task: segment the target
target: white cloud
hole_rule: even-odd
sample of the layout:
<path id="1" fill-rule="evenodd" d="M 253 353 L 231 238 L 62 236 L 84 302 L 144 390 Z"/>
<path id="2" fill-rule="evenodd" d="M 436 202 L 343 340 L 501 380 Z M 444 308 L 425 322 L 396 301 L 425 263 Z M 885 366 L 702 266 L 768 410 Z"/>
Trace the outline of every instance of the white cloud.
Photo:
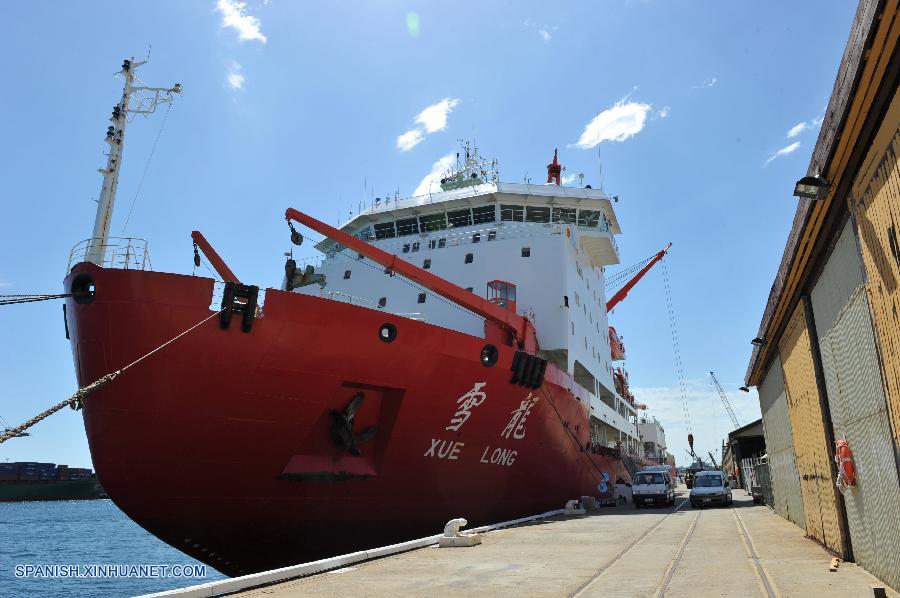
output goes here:
<path id="1" fill-rule="evenodd" d="M 549 43 L 550 40 L 552 36 L 551 35 L 547 30 L 543 28 L 539 28 L 538 31 L 539 36 L 542 38 L 545 43 Z"/>
<path id="2" fill-rule="evenodd" d="M 232 61 L 229 66 L 226 76 L 226 82 L 231 89 L 238 90 L 244 89 L 245 78 L 242 72 L 242 67 L 238 62 Z"/>
<path id="3" fill-rule="evenodd" d="M 797 124 L 790 129 L 787 133 L 787 138 L 792 138 L 797 136 L 801 133 L 808 128 L 809 124 L 804 121 Z"/>
<path id="4" fill-rule="evenodd" d="M 659 118 L 665 118 L 670 114 L 670 110 L 671 110 L 669 106 L 664 106 L 663 108 L 659 110 L 658 114 Z"/>
<path id="5" fill-rule="evenodd" d="M 785 147 L 780 149 L 768 158 L 764 164 L 764 167 L 780 156 L 788 155 L 792 153 L 800 147 L 801 142 L 797 141 Z"/>
<path id="6" fill-rule="evenodd" d="M 603 141 L 622 141 L 626 140 L 642 130 L 646 122 L 647 114 L 651 109 L 651 105 L 643 103 L 627 101 L 628 96 L 616 103 L 613 107 L 601 112 L 590 121 L 586 126 L 578 141 L 573 146 L 582 149 L 594 148 Z"/>
<path id="7" fill-rule="evenodd" d="M 573 174 L 568 174 L 566 175 L 562 175 L 561 179 L 561 183 L 564 187 L 573 183 L 577 177 L 577 175 Z"/>
<path id="8" fill-rule="evenodd" d="M 419 196 L 434 192 L 440 191 L 439 182 L 442 175 L 448 170 L 455 165 L 456 156 L 453 152 L 444 156 L 434 163 L 430 172 L 422 180 L 414 192 L 413 196 Z"/>
<path id="9" fill-rule="evenodd" d="M 256 40 L 266 44 L 267 38 L 262 33 L 260 29 L 261 25 L 259 18 L 245 13 L 247 4 L 238 0 L 217 0 L 216 9 L 223 15 L 221 27 L 226 28 L 233 28 L 238 34 L 238 38 L 242 41 Z"/>
<path id="10" fill-rule="evenodd" d="M 452 109 L 460 103 L 458 99 L 445 98 L 439 102 L 426 108 L 419 113 L 415 119 L 415 122 L 424 126 L 426 132 L 430 134 L 442 130 L 446 127 L 448 116 Z"/>
<path id="11" fill-rule="evenodd" d="M 413 129 L 397 137 L 397 147 L 402 151 L 408 151 L 417 145 L 424 139 L 423 134 L 420 129 Z"/>
<path id="12" fill-rule="evenodd" d="M 710 88 L 716 85 L 717 81 L 717 77 L 713 77 L 708 79 L 697 85 L 692 86 L 695 89 Z"/>
<path id="13" fill-rule="evenodd" d="M 12 283 L 11 283 L 4 279 L 0 279 L 0 288 L 7 288 L 13 286 Z"/>

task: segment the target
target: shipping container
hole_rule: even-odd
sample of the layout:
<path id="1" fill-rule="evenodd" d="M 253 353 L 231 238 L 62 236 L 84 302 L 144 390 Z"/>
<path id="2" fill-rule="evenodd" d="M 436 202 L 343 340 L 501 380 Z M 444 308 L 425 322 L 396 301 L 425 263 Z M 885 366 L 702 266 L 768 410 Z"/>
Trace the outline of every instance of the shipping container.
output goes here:
<path id="1" fill-rule="evenodd" d="M 897 160 L 900 154 L 900 100 L 895 95 L 873 143 L 856 176 L 851 192 L 851 205 L 856 218 L 861 253 L 865 269 L 871 312 L 881 358 L 893 441 L 892 446 L 896 461 L 900 462 L 900 329 L 897 312 L 900 301 L 900 251 L 897 238 L 897 226 L 900 221 L 900 167 Z"/>
<path id="2" fill-rule="evenodd" d="M 758 389 L 773 497 L 773 508 L 779 515 L 805 529 L 806 524 L 800 485 L 800 478 L 796 465 L 792 434 L 788 412 L 782 365 L 780 355 L 776 355 Z"/>
<path id="3" fill-rule="evenodd" d="M 782 362 L 788 412 L 793 436 L 796 464 L 800 480 L 807 534 L 837 553 L 844 554 L 846 541 L 840 523 L 838 497 L 832 474 L 829 449 L 815 371 L 809 330 L 806 321 L 806 311 L 804 302 L 800 301 L 789 320 L 779 344 Z"/>

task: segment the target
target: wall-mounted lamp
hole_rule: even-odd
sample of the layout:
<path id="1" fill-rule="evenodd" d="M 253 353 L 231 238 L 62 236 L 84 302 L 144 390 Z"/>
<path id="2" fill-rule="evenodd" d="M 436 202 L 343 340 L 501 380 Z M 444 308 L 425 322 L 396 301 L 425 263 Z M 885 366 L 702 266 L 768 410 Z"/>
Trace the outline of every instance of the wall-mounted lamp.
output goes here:
<path id="1" fill-rule="evenodd" d="M 806 176 L 796 182 L 793 196 L 815 200 L 821 200 L 826 197 L 830 188 L 830 183 L 826 180 L 818 176 Z"/>
<path id="2" fill-rule="evenodd" d="M 760 337 L 757 337 L 751 340 L 751 344 L 758 347 L 762 347 L 766 345 L 766 341 L 765 339 Z"/>

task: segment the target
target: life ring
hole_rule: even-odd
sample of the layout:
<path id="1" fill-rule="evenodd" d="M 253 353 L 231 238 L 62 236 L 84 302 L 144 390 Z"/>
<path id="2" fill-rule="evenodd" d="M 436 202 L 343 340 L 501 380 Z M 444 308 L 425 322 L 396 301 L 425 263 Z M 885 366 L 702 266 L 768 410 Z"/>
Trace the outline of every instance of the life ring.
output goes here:
<path id="1" fill-rule="evenodd" d="M 838 474 L 836 484 L 842 492 L 848 487 L 856 485 L 855 469 L 854 467 L 852 453 L 846 439 L 840 439 L 835 441 L 835 461 L 837 465 Z"/>

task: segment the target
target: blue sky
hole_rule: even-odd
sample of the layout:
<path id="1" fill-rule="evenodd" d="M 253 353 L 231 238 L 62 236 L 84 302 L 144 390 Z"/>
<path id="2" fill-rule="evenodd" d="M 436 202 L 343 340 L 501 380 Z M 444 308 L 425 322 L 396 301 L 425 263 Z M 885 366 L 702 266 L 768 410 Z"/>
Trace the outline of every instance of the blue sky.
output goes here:
<path id="1" fill-rule="evenodd" d="M 126 233 L 149 239 L 153 265 L 157 270 L 191 272 L 191 229 L 203 230 L 240 277 L 263 286 L 280 284 L 288 234 L 281 215 L 288 204 L 333 222 L 373 194 L 411 194 L 459 138 L 474 139 L 484 155 L 498 158 L 503 181 L 540 180 L 556 146 L 568 175 L 585 173 L 585 182 L 598 186 L 601 161 L 604 189 L 616 195 L 623 266 L 650 256 L 669 241 L 674 243 L 668 263 L 696 448 L 714 450 L 731 427 L 707 375 L 715 369 L 745 423 L 759 416 L 755 395 L 737 392 L 796 205 L 792 183 L 804 175 L 857 5 L 852 2 L 729 3 L 635 0 L 549 4 L 535 1 L 446 5 L 426 2 L 208 2 L 12 2 L 4 7 L 10 26 L 0 41 L 0 123 L 4 218 L 0 221 L 0 293 L 58 292 L 72 245 L 91 235 L 108 115 L 121 90 L 113 75 L 125 57 L 152 57 L 138 74 L 151 85 L 183 84 L 184 90 L 165 119 L 162 113 L 130 125 L 112 233 L 120 234 L 131 203 L 136 202 Z M 16 424 L 73 393 L 75 380 L 59 302 L 0 307 L 0 416 Z M 655 270 L 615 311 L 611 321 L 625 338 L 635 393 L 666 425 L 669 447 L 683 463 L 686 436 L 660 269 Z M 49 461 L 85 467 L 90 460 L 80 415 L 66 409 L 33 429 L 33 436 L 0 445 L 0 459 Z M 148 173 L 135 200 L 144 167 Z"/>

